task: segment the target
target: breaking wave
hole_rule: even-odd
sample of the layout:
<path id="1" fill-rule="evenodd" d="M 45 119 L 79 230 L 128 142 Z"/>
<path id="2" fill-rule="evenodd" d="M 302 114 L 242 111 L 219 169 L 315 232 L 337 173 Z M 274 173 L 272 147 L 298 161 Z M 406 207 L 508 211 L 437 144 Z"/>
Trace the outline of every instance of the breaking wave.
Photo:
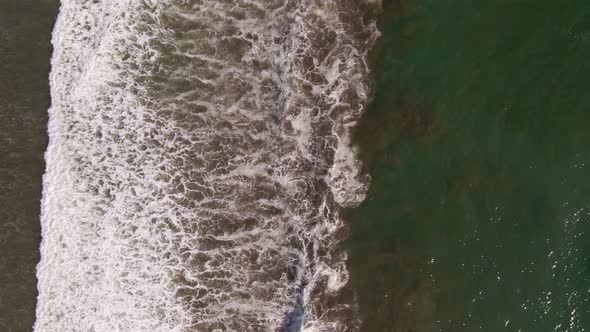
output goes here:
<path id="1" fill-rule="evenodd" d="M 338 209 L 358 205 L 365 197 L 369 178 L 362 174 L 350 136 L 367 102 L 368 82 L 367 54 L 378 34 L 374 20 L 379 4 L 369 0 L 93 0 L 63 0 L 54 32 L 51 81 L 52 101 L 42 207 L 42 258 L 38 266 L 39 290 L 35 331 L 357 331 L 359 324 L 353 292 L 347 287 L 346 253 L 336 246 L 347 233 Z"/>

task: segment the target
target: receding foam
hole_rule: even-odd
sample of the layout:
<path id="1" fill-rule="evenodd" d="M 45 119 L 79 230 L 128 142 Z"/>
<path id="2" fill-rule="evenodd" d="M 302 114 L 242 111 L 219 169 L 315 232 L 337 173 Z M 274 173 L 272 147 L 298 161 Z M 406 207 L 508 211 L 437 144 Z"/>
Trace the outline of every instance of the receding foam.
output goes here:
<path id="1" fill-rule="evenodd" d="M 41 260 L 37 268 L 39 294 L 35 331 L 357 331 L 359 323 L 355 301 L 347 287 L 346 253 L 336 247 L 345 234 L 339 209 L 359 205 L 366 195 L 368 176 L 361 174 L 350 132 L 362 114 L 368 98 L 367 54 L 378 33 L 372 17 L 378 8 L 373 1 L 344 0 L 156 1 L 104 0 L 95 1 L 63 0 L 53 35 L 49 134 L 43 192 Z"/>

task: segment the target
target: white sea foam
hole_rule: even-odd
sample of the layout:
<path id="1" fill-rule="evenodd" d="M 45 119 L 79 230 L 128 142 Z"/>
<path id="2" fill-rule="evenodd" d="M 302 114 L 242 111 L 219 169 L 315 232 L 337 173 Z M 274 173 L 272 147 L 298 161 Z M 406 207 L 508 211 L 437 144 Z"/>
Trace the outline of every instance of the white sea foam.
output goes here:
<path id="1" fill-rule="evenodd" d="M 345 254 L 335 246 L 345 232 L 338 208 L 357 205 L 364 199 L 369 179 L 361 174 L 349 133 L 358 120 L 367 101 L 367 53 L 378 34 L 371 16 L 377 8 L 370 2 L 350 0 L 302 1 L 275 0 L 209 1 L 63 0 L 54 32 L 51 83 L 52 101 L 42 207 L 42 259 L 38 266 L 39 290 L 35 331 L 354 331 L 359 327 L 354 300 L 345 289 L 348 279 Z"/>

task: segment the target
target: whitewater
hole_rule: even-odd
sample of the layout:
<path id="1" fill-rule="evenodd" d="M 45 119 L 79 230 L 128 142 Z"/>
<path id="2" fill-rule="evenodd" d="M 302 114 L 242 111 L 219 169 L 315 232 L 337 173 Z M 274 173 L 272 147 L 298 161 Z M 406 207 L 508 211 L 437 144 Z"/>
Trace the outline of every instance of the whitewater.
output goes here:
<path id="1" fill-rule="evenodd" d="M 41 260 L 37 267 L 39 294 L 34 331 L 357 331 L 360 325 L 354 293 L 348 284 L 347 253 L 338 247 L 347 232 L 339 210 L 361 204 L 369 185 L 351 141 L 352 130 L 362 114 L 369 96 L 367 56 L 378 35 L 375 19 L 380 4 L 367 0 L 63 0 L 52 38 L 54 49 L 50 79 L 52 104 L 49 110 L 49 142 L 46 153 L 46 172 L 43 179 Z"/>

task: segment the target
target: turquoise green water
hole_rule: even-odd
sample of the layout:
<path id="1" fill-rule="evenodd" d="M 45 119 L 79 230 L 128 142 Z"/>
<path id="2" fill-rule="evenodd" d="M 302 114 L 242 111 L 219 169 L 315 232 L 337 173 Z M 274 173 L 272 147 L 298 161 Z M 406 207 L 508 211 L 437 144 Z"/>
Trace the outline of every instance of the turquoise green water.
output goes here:
<path id="1" fill-rule="evenodd" d="M 386 2 L 381 24 L 383 36 L 375 53 L 376 95 L 356 135 L 373 182 L 367 199 L 360 208 L 347 211 L 352 234 L 344 246 L 350 251 L 351 283 L 358 291 L 365 331 L 586 331 L 590 326 L 590 1 L 562 1 L 534 0 L 452 1 L 412 0 Z"/>

